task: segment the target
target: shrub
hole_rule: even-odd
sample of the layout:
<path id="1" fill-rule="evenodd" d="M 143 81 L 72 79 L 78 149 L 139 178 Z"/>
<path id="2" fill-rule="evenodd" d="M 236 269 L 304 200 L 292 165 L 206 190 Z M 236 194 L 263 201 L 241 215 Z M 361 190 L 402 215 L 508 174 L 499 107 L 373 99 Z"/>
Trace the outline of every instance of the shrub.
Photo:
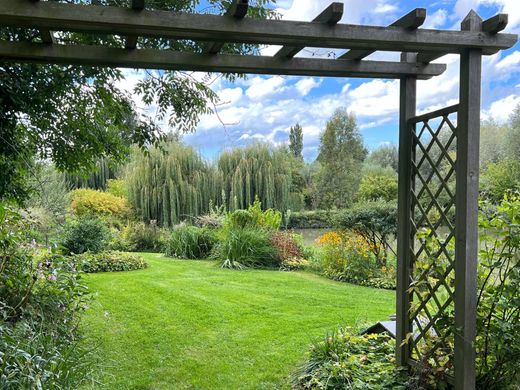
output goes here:
<path id="1" fill-rule="evenodd" d="M 35 257 L 34 248 L 27 244 L 24 232 L 27 228 L 18 214 L 5 204 L 0 204 L 0 389 L 67 389 L 82 388 L 92 376 L 92 361 L 91 351 L 85 349 L 78 331 L 78 322 L 85 307 L 87 289 L 74 266 L 62 256 L 54 255 L 41 259 Z"/>
<path id="2" fill-rule="evenodd" d="M 485 197 L 495 203 L 499 203 L 508 192 L 520 191 L 520 161 L 514 160 L 504 160 L 496 163 L 489 164 L 484 172 L 483 171 L 481 182 L 481 189 Z"/>
<path id="3" fill-rule="evenodd" d="M 120 219 L 124 219 L 128 217 L 130 213 L 130 208 L 126 198 L 115 196 L 109 193 L 90 189 L 76 189 L 70 193 L 71 208 L 74 213 L 79 216 L 87 215 L 106 216 Z"/>
<path id="4" fill-rule="evenodd" d="M 67 254 L 80 254 L 88 251 L 93 252 L 99 252 L 105 248 L 109 238 L 109 231 L 103 221 L 96 217 L 90 216 L 84 216 L 67 221 L 63 231 L 61 244 Z"/>
<path id="5" fill-rule="evenodd" d="M 394 202 L 374 201 L 370 202 L 357 203 L 350 209 L 344 211 L 335 218 L 335 225 L 342 229 L 347 229 L 353 231 L 364 239 L 375 256 L 379 266 L 386 266 L 389 252 L 395 253 L 391 246 L 391 240 L 397 233 L 397 204 Z"/>
<path id="6" fill-rule="evenodd" d="M 234 229 L 226 229 L 220 232 L 217 243 L 211 255 L 220 261 L 222 267 L 229 268 L 239 268 L 250 267 L 255 268 L 276 267 L 280 265 L 277 249 L 272 246 L 270 241 L 268 232 L 259 229 L 247 228 L 236 228 Z"/>
<path id="7" fill-rule="evenodd" d="M 138 255 L 115 251 L 107 251 L 99 253 L 85 253 L 75 256 L 74 255 L 74 260 L 81 268 L 81 270 L 87 273 L 108 272 L 114 272 L 135 270 L 147 268 L 149 266 L 142 257 Z"/>
<path id="8" fill-rule="evenodd" d="M 165 240 L 165 232 L 155 225 L 147 225 L 141 222 L 139 223 L 135 223 L 129 224 L 122 229 L 121 236 L 122 237 L 121 244 L 127 244 L 127 251 L 138 252 L 161 252 L 164 250 Z"/>
<path id="9" fill-rule="evenodd" d="M 262 211 L 261 203 L 257 198 L 254 203 L 245 210 L 236 210 L 233 212 L 227 213 L 222 224 L 226 227 L 231 229 L 240 228 L 258 228 L 270 230 L 278 230 L 281 224 L 282 216 L 280 212 L 272 209 Z"/>
<path id="10" fill-rule="evenodd" d="M 209 256 L 215 241 L 213 232 L 206 228 L 201 228 L 193 226 L 182 225 L 174 229 L 169 239 L 166 244 L 166 255 L 168 256 L 186 259 L 203 259 Z"/>
<path id="11" fill-rule="evenodd" d="M 290 259 L 299 258 L 303 258 L 303 249 L 299 242 L 294 238 L 293 234 L 289 231 L 278 231 L 270 234 L 270 240 L 273 247 L 277 250 L 280 261 L 285 261 Z"/>
<path id="12" fill-rule="evenodd" d="M 336 330 L 329 334 L 321 341 L 316 342 L 312 345 L 309 359 L 292 378 L 296 389 L 349 389 L 353 390 L 378 389 L 406 389 L 404 375 L 397 370 L 395 364 L 395 341 L 385 334 L 358 335 L 348 328 Z"/>
<path id="13" fill-rule="evenodd" d="M 397 199 L 398 187 L 397 175 L 392 168 L 383 169 L 382 167 L 377 169 L 372 169 L 364 175 L 360 183 L 358 195 L 359 199 L 363 201 L 375 201 L 379 200 L 390 201 Z"/>
<path id="14" fill-rule="evenodd" d="M 315 211 L 311 211 L 291 212 L 287 222 L 287 228 L 294 229 L 321 229 L 328 228 L 332 227 L 332 222 L 330 216 L 330 211 L 316 210 Z"/>
<path id="15" fill-rule="evenodd" d="M 125 180 L 119 179 L 108 179 L 107 182 L 107 192 L 112 195 L 117 197 L 122 198 L 128 199 L 128 189 Z"/>
<path id="16" fill-rule="evenodd" d="M 341 232 L 328 232 L 316 240 L 320 250 L 317 255 L 318 264 L 314 267 L 325 276 L 332 279 L 367 286 L 379 288 L 395 289 L 396 285 L 395 276 L 395 270 L 393 267 L 379 266 L 375 260 L 370 247 L 362 237 L 356 234 Z"/>

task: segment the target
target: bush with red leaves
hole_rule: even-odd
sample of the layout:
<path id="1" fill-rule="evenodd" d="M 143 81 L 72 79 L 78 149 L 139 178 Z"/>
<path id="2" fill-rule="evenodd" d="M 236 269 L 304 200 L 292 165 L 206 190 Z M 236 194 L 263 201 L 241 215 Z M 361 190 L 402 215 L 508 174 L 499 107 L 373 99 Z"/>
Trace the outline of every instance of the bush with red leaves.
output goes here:
<path id="1" fill-rule="evenodd" d="M 279 256 L 280 261 L 282 262 L 285 260 L 303 257 L 303 250 L 299 244 L 295 239 L 290 231 L 282 232 L 283 231 L 278 231 L 272 233 L 270 237 L 271 244 L 277 249 Z"/>

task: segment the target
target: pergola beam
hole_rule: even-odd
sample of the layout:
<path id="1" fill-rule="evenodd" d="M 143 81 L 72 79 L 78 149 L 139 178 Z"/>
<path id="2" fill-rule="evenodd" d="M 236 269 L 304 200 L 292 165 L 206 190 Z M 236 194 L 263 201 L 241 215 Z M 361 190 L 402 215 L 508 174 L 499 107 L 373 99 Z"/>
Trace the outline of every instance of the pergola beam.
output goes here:
<path id="1" fill-rule="evenodd" d="M 312 21 L 315 23 L 320 23 L 332 26 L 336 25 L 341 19 L 343 15 L 344 9 L 343 3 L 338 3 L 336 2 L 331 4 L 321 13 Z M 275 57 L 286 58 L 292 58 L 302 50 L 306 47 L 304 46 L 283 46 L 275 55 Z"/>
<path id="2" fill-rule="evenodd" d="M 266 74 L 343 77 L 376 77 L 394 79 L 406 76 L 412 76 L 422 79 L 427 79 L 445 72 L 446 66 L 441 64 L 430 64 L 425 66 L 396 62 L 368 61 L 344 61 L 310 58 L 295 58 L 289 60 L 263 56 L 220 54 L 216 55 L 211 55 L 150 49 L 138 49 L 130 51 L 123 49 L 98 46 L 66 45 L 55 45 L 49 46 L 35 43 L 21 42 L 16 43 L 2 41 L 0 45 L 0 57 L 4 61 L 68 64 L 79 65 L 154 69 L 254 74 Z"/>
<path id="3" fill-rule="evenodd" d="M 131 9 L 107 6 L 81 5 L 50 2 L 29 3 L 25 0 L 1 0 L 0 5 L 0 24 L 4 26 L 17 27 L 44 28 L 55 30 L 73 31 L 102 34 L 137 35 L 151 37 L 265 44 L 338 48 L 359 48 L 374 50 L 416 52 L 425 50 L 434 52 L 459 53 L 465 49 L 482 49 L 484 54 L 491 54 L 511 47 L 516 43 L 517 37 L 511 34 L 491 34 L 482 32 L 433 30 L 419 29 L 415 31 L 409 31 L 400 27 L 381 27 L 338 24 L 332 28 L 319 23 L 276 20 L 244 19 L 239 22 L 226 17 L 213 15 L 180 13 L 166 11 L 144 10 L 138 13 Z"/>
<path id="4" fill-rule="evenodd" d="M 416 8 L 396 21 L 389 26 L 392 27 L 400 27 L 405 29 L 409 31 L 414 31 L 424 23 L 426 16 L 426 8 Z M 360 60 L 366 57 L 375 52 L 375 50 L 350 50 L 344 54 L 339 57 L 339 59 Z"/>
<path id="5" fill-rule="evenodd" d="M 125 45 L 126 49 L 132 50 L 136 48 L 137 46 L 138 35 L 131 35 L 127 36 Z M 132 9 L 136 11 L 142 11 L 145 7 L 145 0 L 132 0 L 131 5 Z"/>
<path id="6" fill-rule="evenodd" d="M 48 44 L 53 44 L 55 43 L 55 39 L 53 33 L 53 32 L 48 29 L 40 29 L 39 32 L 40 32 L 40 36 L 42 40 L 43 43 Z M 32 2 L 37 2 L 40 0 L 29 0 Z"/>
<path id="7" fill-rule="evenodd" d="M 496 34 L 505 29 L 508 23 L 508 14 L 498 14 L 482 22 L 482 31 L 491 34 Z M 445 55 L 441 53 L 423 52 L 418 54 L 417 61 L 421 63 L 429 63 Z"/>
<path id="8" fill-rule="evenodd" d="M 249 5 L 249 0 L 233 0 L 225 15 L 229 17 L 233 17 L 234 19 L 239 20 L 243 19 L 247 14 L 248 9 Z M 218 54 L 222 48 L 225 42 L 208 42 L 205 48 L 204 53 L 211 54 Z"/>

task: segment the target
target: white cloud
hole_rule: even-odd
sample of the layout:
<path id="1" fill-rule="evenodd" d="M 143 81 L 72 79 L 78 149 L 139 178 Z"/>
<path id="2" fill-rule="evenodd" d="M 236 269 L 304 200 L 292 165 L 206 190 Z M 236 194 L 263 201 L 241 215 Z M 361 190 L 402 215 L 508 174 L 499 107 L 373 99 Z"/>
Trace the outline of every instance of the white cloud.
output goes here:
<path id="1" fill-rule="evenodd" d="M 266 78 L 257 76 L 251 79 L 251 86 L 246 90 L 246 94 L 249 98 L 254 99 L 263 98 L 283 91 L 285 81 L 283 77 L 279 76 L 275 76 Z"/>
<path id="2" fill-rule="evenodd" d="M 306 78 L 299 80 L 295 85 L 296 88 L 301 95 L 304 96 L 308 95 L 311 90 L 315 88 L 320 86 L 322 81 L 321 80 L 317 80 L 313 78 Z"/>
<path id="3" fill-rule="evenodd" d="M 448 17 L 448 13 L 446 9 L 440 9 L 436 10 L 432 15 L 428 15 L 423 26 L 422 27 L 424 28 L 433 29 L 441 27 L 447 22 Z"/>
<path id="4" fill-rule="evenodd" d="M 483 111 L 482 115 L 483 119 L 493 119 L 501 123 L 505 122 L 509 119 L 511 114 L 516 107 L 520 104 L 520 95 L 510 95 L 502 99 L 496 101 L 491 104 L 488 110 Z"/>
<path id="5" fill-rule="evenodd" d="M 496 65 L 497 70 L 502 71 L 508 71 L 506 72 L 516 71 L 520 70 L 519 68 L 520 62 L 520 51 L 514 51 L 513 53 L 500 60 Z"/>

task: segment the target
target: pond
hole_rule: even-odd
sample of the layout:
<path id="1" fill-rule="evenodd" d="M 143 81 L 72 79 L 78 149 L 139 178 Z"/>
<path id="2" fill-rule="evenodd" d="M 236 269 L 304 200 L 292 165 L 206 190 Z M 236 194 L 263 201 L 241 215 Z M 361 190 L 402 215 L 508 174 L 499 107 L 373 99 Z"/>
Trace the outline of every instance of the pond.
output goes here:
<path id="1" fill-rule="evenodd" d="M 322 229 L 292 229 L 292 231 L 303 236 L 305 246 L 306 245 L 314 245 L 316 239 L 325 233 L 331 231 L 331 229 L 324 228 Z"/>

